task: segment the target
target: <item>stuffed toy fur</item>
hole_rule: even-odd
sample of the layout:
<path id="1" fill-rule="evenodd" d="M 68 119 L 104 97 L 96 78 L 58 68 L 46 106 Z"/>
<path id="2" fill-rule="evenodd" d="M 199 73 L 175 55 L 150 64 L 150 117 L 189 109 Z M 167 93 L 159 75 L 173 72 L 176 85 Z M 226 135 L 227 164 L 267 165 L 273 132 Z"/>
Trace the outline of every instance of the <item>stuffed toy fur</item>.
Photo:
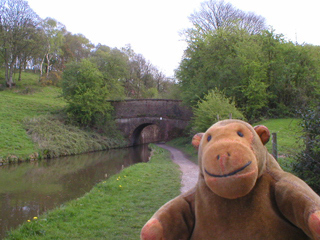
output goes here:
<path id="1" fill-rule="evenodd" d="M 194 146 L 198 148 L 199 164 L 200 170 L 198 182 L 194 188 L 170 201 L 160 208 L 145 225 L 141 232 L 141 240 L 167 240 L 190 239 L 196 240 L 223 239 L 227 240 L 238 239 L 277 239 L 281 240 L 308 239 L 320 239 L 320 198 L 306 183 L 293 175 L 282 170 L 277 162 L 267 151 L 265 145 L 271 136 L 267 127 L 261 125 L 254 127 L 245 122 L 238 120 L 224 120 L 213 125 L 204 133 L 195 134 L 192 142 Z"/>

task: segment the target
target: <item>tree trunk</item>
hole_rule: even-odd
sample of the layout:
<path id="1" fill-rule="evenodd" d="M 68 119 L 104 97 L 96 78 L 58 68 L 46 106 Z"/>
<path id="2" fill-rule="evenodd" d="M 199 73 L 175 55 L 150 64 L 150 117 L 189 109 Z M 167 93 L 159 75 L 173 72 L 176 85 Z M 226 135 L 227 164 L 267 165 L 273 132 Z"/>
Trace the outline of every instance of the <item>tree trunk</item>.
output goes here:
<path id="1" fill-rule="evenodd" d="M 19 74 L 18 81 L 21 81 L 22 65 L 21 61 L 19 64 Z"/>
<path id="2" fill-rule="evenodd" d="M 11 87 L 15 86 L 14 82 L 13 81 L 13 71 L 14 63 L 13 61 L 10 65 L 10 67 L 8 73 L 9 73 L 8 76 L 8 80 L 7 78 L 6 83 L 7 87 L 11 88 Z"/>
<path id="3" fill-rule="evenodd" d="M 5 63 L 5 79 L 7 87 L 11 88 L 11 87 L 15 86 L 14 82 L 13 81 L 13 72 L 15 61 L 15 59 L 17 58 L 13 57 L 11 62 L 10 62 L 6 60 Z"/>
<path id="4" fill-rule="evenodd" d="M 49 55 L 48 53 L 46 57 L 47 59 L 47 68 L 46 77 L 48 78 L 49 73 L 50 61 Z"/>
<path id="5" fill-rule="evenodd" d="M 46 58 L 42 58 L 40 65 L 40 72 L 39 83 L 41 80 L 42 75 L 43 77 L 43 67 L 44 59 Z"/>

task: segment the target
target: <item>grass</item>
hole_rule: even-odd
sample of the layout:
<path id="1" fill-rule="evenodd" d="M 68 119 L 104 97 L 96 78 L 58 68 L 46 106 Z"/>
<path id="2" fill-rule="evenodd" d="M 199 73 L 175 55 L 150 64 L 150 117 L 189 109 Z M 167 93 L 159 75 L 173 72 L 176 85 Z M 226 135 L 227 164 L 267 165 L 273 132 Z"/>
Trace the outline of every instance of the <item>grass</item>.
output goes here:
<path id="1" fill-rule="evenodd" d="M 119 137 L 110 137 L 102 136 L 91 131 L 85 131 L 75 126 L 64 124 L 63 119 L 56 113 L 60 113 L 66 105 L 64 99 L 60 97 L 62 89 L 54 86 L 41 86 L 39 83 L 39 77 L 37 74 L 24 72 L 22 76 L 22 81 L 16 81 L 17 87 L 0 91 L 0 162 L 6 162 L 18 160 L 25 160 L 37 156 L 43 156 L 54 157 L 106 149 L 116 146 L 125 146 L 124 140 Z"/>
<path id="2" fill-rule="evenodd" d="M 64 101 L 58 97 L 60 93 L 60 89 L 53 87 L 46 87 L 40 92 L 35 93 L 31 95 L 22 95 L 16 90 L 8 90 L 0 92 L 0 139 L 1 137 L 0 146 L 0 158 L 10 155 L 15 155 L 21 157 L 23 157 L 38 150 L 36 146 L 32 141 L 30 136 L 28 136 L 22 121 L 28 117 L 34 117 L 55 112 L 63 108 L 65 105 Z"/>
<path id="3" fill-rule="evenodd" d="M 302 134 L 302 129 L 299 125 L 299 119 L 287 118 L 289 119 L 271 119 L 258 122 L 252 125 L 254 126 L 259 125 L 265 125 L 270 131 L 270 133 L 277 133 L 278 161 L 282 168 L 286 171 L 292 172 L 292 165 L 294 160 L 291 156 L 298 152 L 302 150 L 303 145 L 300 138 Z M 197 151 L 192 147 L 191 142 L 192 139 L 187 137 L 181 137 L 168 142 L 168 144 L 181 150 L 191 156 L 191 160 L 197 163 Z M 272 153 L 272 143 L 271 139 L 266 145 L 269 152 Z"/>
<path id="4" fill-rule="evenodd" d="M 258 124 L 265 125 L 270 131 L 270 133 L 277 133 L 277 139 L 278 161 L 279 163 L 284 170 L 290 172 L 294 174 L 293 169 L 293 165 L 295 161 L 292 156 L 299 152 L 303 150 L 303 143 L 301 140 L 302 133 L 302 129 L 299 125 L 299 119 L 287 118 L 289 119 L 272 119 L 261 121 L 254 125 L 260 125 Z M 269 152 L 272 153 L 272 139 L 266 145 Z"/>
<path id="5" fill-rule="evenodd" d="M 145 223 L 159 207 L 169 200 L 180 194 L 180 173 L 177 165 L 171 162 L 169 152 L 153 145 L 153 155 L 151 159 L 148 163 L 140 163 L 125 169 L 120 173 L 98 184 L 88 193 L 84 197 L 74 200 L 55 210 L 49 212 L 41 216 L 34 216 L 37 218 L 24 223 L 20 228 L 9 233 L 6 239 L 111 239 L 115 240 L 132 239 L 139 239 L 140 230 Z"/>
<path id="6" fill-rule="evenodd" d="M 277 133 L 277 137 L 278 153 L 280 155 L 290 155 L 295 153 L 298 151 L 302 150 L 302 145 L 303 143 L 300 138 L 302 135 L 302 129 L 299 125 L 299 119 L 290 118 L 286 119 L 271 119 L 259 122 L 254 125 L 264 125 L 269 128 L 270 133 Z M 266 145 L 270 153 L 272 151 L 272 143 L 271 139 Z"/>
<path id="7" fill-rule="evenodd" d="M 99 134 L 93 131 L 87 130 L 83 130 L 73 125 L 65 123 L 65 117 L 61 117 L 58 115 L 45 115 L 32 118 L 28 118 L 23 121 L 29 135 L 31 135 L 33 142 L 37 143 L 42 155 L 48 158 L 71 155 L 87 152 L 98 151 L 118 147 L 124 147 L 128 145 L 120 133 L 115 128 L 108 131 L 108 136 Z M 115 133 L 113 135 L 109 132 Z"/>
<path id="8" fill-rule="evenodd" d="M 33 117 L 54 112 L 61 109 L 65 106 L 65 102 L 58 96 L 61 94 L 61 90 L 56 87 L 40 87 L 38 83 L 38 77 L 36 74 L 28 73 L 23 73 L 21 82 L 17 82 L 17 86 L 10 90 L 0 91 L 0 150 L 0 160 L 10 155 L 14 155 L 20 158 L 25 158 L 30 154 L 38 151 L 36 145 L 32 142 L 31 137 L 27 135 L 26 131 L 23 125 L 23 120 L 28 117 Z"/>
<path id="9" fill-rule="evenodd" d="M 88 193 L 83 197 L 72 201 L 54 210 L 30 220 L 17 229 L 8 233 L 7 239 L 121 239 L 138 239 L 141 228 L 144 224 L 160 206 L 180 193 L 180 173 L 177 165 L 171 163 L 169 152 L 152 145 L 154 154 L 149 163 L 140 163 L 123 170 L 120 174 L 98 184 Z M 66 104 L 63 99 L 59 98 L 62 89 L 55 87 L 41 87 L 37 84 L 38 76 L 28 73 L 24 73 L 22 82 L 12 90 L 0 91 L 0 159 L 13 154 L 22 158 L 51 146 L 54 155 L 58 155 L 69 149 L 67 154 L 80 153 L 84 147 L 77 146 L 88 146 L 92 150 L 103 146 L 103 140 L 89 132 L 83 132 L 79 129 L 64 124 L 55 116 Z M 291 154 L 300 147 L 298 141 L 301 132 L 296 119 L 277 119 L 264 121 L 256 123 L 265 125 L 273 132 L 278 132 L 278 148 L 279 154 L 286 156 Z M 179 138 L 168 143 L 180 149 L 190 155 L 192 160 L 197 162 L 196 150 L 191 146 L 191 138 Z M 279 158 L 280 163 L 286 170 L 290 170 L 290 157 Z M 97 138 L 97 142 L 85 142 L 80 136 L 87 138 Z M 66 142 L 71 144 L 65 144 L 65 148 L 60 147 Z M 271 142 L 267 146 L 271 151 Z"/>

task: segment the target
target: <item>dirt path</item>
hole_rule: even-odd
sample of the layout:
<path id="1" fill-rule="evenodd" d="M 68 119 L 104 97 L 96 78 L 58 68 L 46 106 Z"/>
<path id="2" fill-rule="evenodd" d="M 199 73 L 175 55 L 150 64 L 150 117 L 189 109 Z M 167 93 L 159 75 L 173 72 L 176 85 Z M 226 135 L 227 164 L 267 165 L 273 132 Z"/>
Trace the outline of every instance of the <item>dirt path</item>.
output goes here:
<path id="1" fill-rule="evenodd" d="M 182 178 L 181 180 L 182 186 L 180 190 L 182 193 L 187 191 L 193 187 L 194 187 L 198 179 L 199 167 L 194 163 L 187 158 L 184 153 L 177 149 L 164 144 L 157 144 L 158 146 L 168 150 L 171 152 L 171 156 L 174 162 L 180 166 L 180 170 L 182 171 Z"/>

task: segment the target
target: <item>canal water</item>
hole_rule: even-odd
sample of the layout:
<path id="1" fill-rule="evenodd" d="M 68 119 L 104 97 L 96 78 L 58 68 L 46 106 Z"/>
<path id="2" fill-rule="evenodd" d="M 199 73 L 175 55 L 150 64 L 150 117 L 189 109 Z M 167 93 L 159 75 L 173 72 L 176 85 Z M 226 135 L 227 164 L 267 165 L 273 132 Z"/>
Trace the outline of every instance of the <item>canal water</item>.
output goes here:
<path id="1" fill-rule="evenodd" d="M 93 188 L 95 184 L 117 173 L 122 169 L 138 162 L 147 162 L 150 156 L 150 152 L 147 145 L 142 145 L 132 148 L 117 149 L 54 159 L 38 161 L 13 165 L 0 166 L 0 239 L 4 239 L 6 231 L 17 227 L 22 223 L 28 220 L 60 205 L 68 201 L 82 196 Z"/>

